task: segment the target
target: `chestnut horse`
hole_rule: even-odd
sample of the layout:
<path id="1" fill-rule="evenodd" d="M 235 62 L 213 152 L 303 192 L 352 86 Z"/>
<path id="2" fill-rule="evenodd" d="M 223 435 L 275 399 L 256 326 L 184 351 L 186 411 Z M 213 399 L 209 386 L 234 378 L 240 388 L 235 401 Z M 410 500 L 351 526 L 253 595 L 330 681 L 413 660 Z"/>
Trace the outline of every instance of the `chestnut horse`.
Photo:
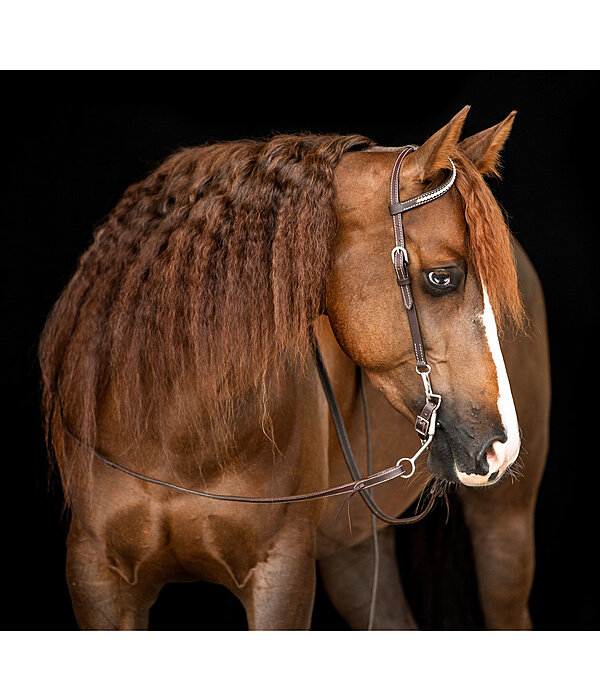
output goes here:
<path id="1" fill-rule="evenodd" d="M 371 592 L 371 515 L 362 501 L 352 500 L 352 530 L 335 514 L 341 499 L 267 505 L 213 501 L 144 482 L 105 466 L 94 451 L 140 474 L 197 490 L 258 498 L 314 492 L 349 480 L 310 349 L 310 328 L 315 330 L 359 464 L 366 462 L 364 422 L 357 381 L 357 364 L 365 370 L 371 418 L 374 465 L 378 470 L 416 452 L 420 443 L 411 424 L 423 404 L 423 386 L 415 371 L 412 343 L 390 255 L 395 242 L 388 208 L 390 172 L 400 149 L 378 147 L 362 136 L 303 135 L 193 147 L 173 155 L 141 182 L 130 187 L 99 229 L 47 321 L 40 344 L 44 412 L 49 448 L 58 465 L 72 519 L 68 536 L 67 579 L 79 627 L 95 629 L 147 628 L 150 609 L 165 582 L 201 580 L 223 584 L 243 602 L 250 629 L 304 629 L 310 626 L 318 560 L 325 588 L 338 611 L 354 629 L 367 626 Z M 534 508 L 548 445 L 549 366 L 543 292 L 531 263 L 513 238 L 483 176 L 497 173 L 499 154 L 510 131 L 514 112 L 499 124 L 460 142 L 467 107 L 404 160 L 398 179 L 403 200 L 432 189 L 446 179 L 450 157 L 457 170 L 455 185 L 442 197 L 404 214 L 410 276 L 435 390 L 443 396 L 434 439 L 412 477 L 379 485 L 374 494 L 382 509 L 397 516 L 412 505 L 433 478 L 458 487 L 470 533 L 486 627 L 529 628 L 528 598 L 534 571 Z M 393 529 L 380 522 L 381 544 L 375 628 L 410 629 L 416 626 L 404 596 L 394 551 Z M 524 447 L 518 470 L 514 468 L 522 442 Z"/>

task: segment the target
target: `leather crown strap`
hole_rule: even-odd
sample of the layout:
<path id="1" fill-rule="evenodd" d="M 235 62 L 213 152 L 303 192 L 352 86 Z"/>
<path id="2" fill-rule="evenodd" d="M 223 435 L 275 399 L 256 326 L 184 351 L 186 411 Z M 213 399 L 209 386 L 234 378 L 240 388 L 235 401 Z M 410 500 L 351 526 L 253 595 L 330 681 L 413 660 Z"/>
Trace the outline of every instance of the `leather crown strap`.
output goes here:
<path id="1" fill-rule="evenodd" d="M 374 515 L 383 521 L 394 524 L 411 524 L 421 519 L 432 509 L 436 496 L 442 496 L 440 489 L 435 485 L 430 488 L 430 502 L 422 512 L 415 516 L 404 518 L 393 518 L 383 513 L 373 499 L 369 489 L 399 477 L 408 478 L 414 472 L 415 460 L 432 441 L 435 430 L 435 419 L 442 397 L 432 392 L 429 377 L 430 368 L 427 362 L 407 267 L 409 263 L 402 221 L 403 212 L 434 200 L 447 192 L 454 182 L 457 173 L 451 160 L 452 174 L 443 184 L 435 189 L 403 202 L 399 202 L 399 176 L 401 165 L 408 154 L 417 149 L 410 145 L 401 151 L 393 167 L 390 188 L 390 214 L 392 215 L 396 245 L 391 253 L 404 305 L 408 318 L 417 364 L 416 368 L 423 380 L 427 402 L 416 420 L 415 428 L 423 443 L 421 449 L 411 458 L 402 458 L 392 467 L 361 477 L 353 454 L 340 410 L 314 333 L 312 339 L 316 366 L 329 406 L 341 449 L 350 473 L 354 481 L 314 492 L 276 497 L 250 497 L 212 493 L 191 489 L 135 472 L 109 459 L 90 447 L 86 446 L 68 430 L 71 439 L 90 452 L 105 465 L 144 482 L 162 486 L 188 494 L 221 501 L 255 504 L 282 504 L 320 499 L 346 494 L 349 498 L 359 492 Z M 363 373 L 359 367 L 358 379 L 364 406 L 368 452 L 367 460 L 370 466 L 370 436 Z M 413 469 L 407 476 L 403 462 L 409 462 Z"/>

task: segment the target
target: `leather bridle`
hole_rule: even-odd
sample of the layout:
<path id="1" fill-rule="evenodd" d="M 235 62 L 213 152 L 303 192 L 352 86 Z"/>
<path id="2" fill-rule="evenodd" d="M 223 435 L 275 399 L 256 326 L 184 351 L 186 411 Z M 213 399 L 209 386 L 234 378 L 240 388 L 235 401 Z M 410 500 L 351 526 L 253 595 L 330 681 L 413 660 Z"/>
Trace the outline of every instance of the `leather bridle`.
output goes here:
<path id="1" fill-rule="evenodd" d="M 449 158 L 452 173 L 443 184 L 436 188 L 405 201 L 399 200 L 399 176 L 401 167 L 406 157 L 417 149 L 416 145 L 402 148 L 393 166 L 390 183 L 390 203 L 389 210 L 392 217 L 395 241 L 391 255 L 409 325 L 416 361 L 416 370 L 424 383 L 425 403 L 415 422 L 415 429 L 421 440 L 421 446 L 413 456 L 400 458 L 394 466 L 372 473 L 371 464 L 370 433 L 363 370 L 358 368 L 358 380 L 365 416 L 367 447 L 368 476 L 362 477 L 353 454 L 340 410 L 314 332 L 311 327 L 311 337 L 317 371 L 327 400 L 342 452 L 353 481 L 314 492 L 276 497 L 253 497 L 218 494 L 191 489 L 135 472 L 108 459 L 94 449 L 85 445 L 72 433 L 68 432 L 70 437 L 89 451 L 103 464 L 144 482 L 169 488 L 188 494 L 216 500 L 254 504 L 283 504 L 321 499 L 346 494 L 348 503 L 352 496 L 359 493 L 371 511 L 376 561 L 378 553 L 375 517 L 389 524 L 410 524 L 422 519 L 432 508 L 437 496 L 442 496 L 442 491 L 436 482 L 430 489 L 430 503 L 418 515 L 402 518 L 391 517 L 382 512 L 373 499 L 371 491 L 374 487 L 399 477 L 410 478 L 415 472 L 417 459 L 430 447 L 435 434 L 437 413 L 443 397 L 433 392 L 429 375 L 431 368 L 427 361 L 408 270 L 409 261 L 402 219 L 402 213 L 428 203 L 444 195 L 454 184 L 456 177 L 456 168 Z M 377 578 L 375 566 L 369 627 L 372 627 Z M 407 472 L 405 464 L 411 465 Z"/>
<path id="2" fill-rule="evenodd" d="M 390 186 L 390 203 L 389 210 L 392 217 L 396 245 L 392 252 L 392 258 L 409 324 L 416 361 L 416 370 L 423 380 L 426 402 L 415 423 L 415 429 L 422 440 L 434 439 L 436 412 L 441 404 L 441 395 L 433 393 L 429 376 L 431 369 L 427 361 L 408 271 L 409 259 L 406 247 L 402 216 L 404 212 L 435 200 L 449 191 L 456 179 L 456 169 L 453 162 L 449 159 L 452 170 L 451 175 L 439 187 L 405 201 L 399 202 L 399 175 L 402 164 L 407 155 L 417 149 L 413 146 L 408 146 L 398 155 L 393 168 Z"/>

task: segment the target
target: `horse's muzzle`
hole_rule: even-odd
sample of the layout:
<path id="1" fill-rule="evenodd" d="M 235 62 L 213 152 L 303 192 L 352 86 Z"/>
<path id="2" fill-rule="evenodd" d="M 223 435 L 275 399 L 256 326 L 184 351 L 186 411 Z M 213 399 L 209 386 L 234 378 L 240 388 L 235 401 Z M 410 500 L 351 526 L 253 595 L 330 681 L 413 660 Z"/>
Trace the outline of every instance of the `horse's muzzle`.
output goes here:
<path id="1" fill-rule="evenodd" d="M 443 423 L 438 421 L 435 437 L 430 448 L 428 466 L 430 471 L 437 476 L 453 483 L 461 483 L 467 486 L 487 486 L 497 483 L 513 461 L 508 454 L 505 445 L 507 438 L 503 430 L 492 431 L 491 436 L 483 439 L 472 437 L 458 430 L 446 427 Z"/>

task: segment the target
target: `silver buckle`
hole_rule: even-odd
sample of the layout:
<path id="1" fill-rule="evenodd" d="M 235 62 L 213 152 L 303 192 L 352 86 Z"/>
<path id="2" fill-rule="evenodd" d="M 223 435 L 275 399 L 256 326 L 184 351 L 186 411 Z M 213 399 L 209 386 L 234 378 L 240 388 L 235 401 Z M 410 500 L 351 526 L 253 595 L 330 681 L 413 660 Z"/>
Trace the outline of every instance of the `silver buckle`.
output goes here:
<path id="1" fill-rule="evenodd" d="M 409 264 L 409 260 L 407 251 L 405 247 L 401 246 L 395 246 L 391 252 L 391 256 L 394 266 L 397 266 L 396 259 L 396 254 L 401 253 L 403 257 L 406 264 Z"/>

